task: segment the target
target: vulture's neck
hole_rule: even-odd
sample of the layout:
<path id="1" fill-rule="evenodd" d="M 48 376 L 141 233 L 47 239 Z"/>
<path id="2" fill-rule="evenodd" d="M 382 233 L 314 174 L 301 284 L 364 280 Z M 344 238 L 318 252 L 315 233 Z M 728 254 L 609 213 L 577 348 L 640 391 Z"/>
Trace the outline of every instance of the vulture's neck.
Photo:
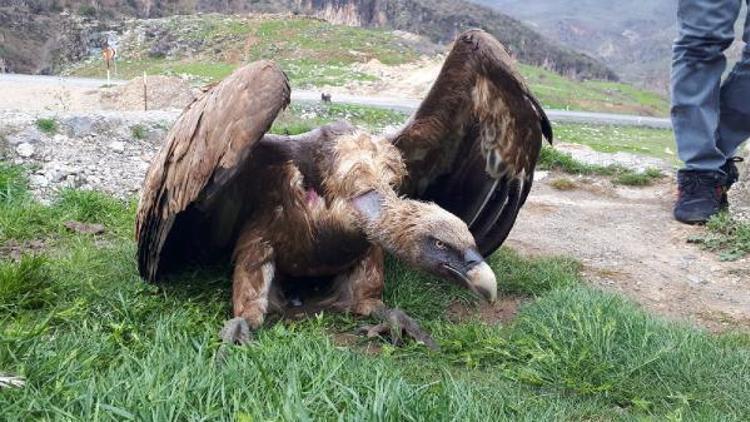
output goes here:
<path id="1" fill-rule="evenodd" d="M 373 190 L 357 197 L 352 200 L 352 204 L 358 215 L 357 222 L 360 228 L 368 237 L 372 241 L 392 253 L 404 252 L 405 244 L 403 236 L 413 226 L 413 222 L 419 215 L 420 202 L 401 198 L 393 190 L 384 192 Z"/>

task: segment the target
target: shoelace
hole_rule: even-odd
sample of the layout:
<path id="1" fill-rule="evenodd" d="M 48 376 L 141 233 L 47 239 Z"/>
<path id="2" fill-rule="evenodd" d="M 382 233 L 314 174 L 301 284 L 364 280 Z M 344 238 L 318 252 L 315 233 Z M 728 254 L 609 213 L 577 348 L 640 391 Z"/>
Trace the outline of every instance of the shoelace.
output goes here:
<path id="1" fill-rule="evenodd" d="M 727 161 L 723 168 L 727 175 L 727 186 L 729 187 L 739 180 L 739 172 L 735 164 L 738 163 L 744 162 L 744 157 L 735 156 L 727 159 Z"/>
<path id="2" fill-rule="evenodd" d="M 690 175 L 692 176 L 685 177 L 681 179 L 679 185 L 681 193 L 693 195 L 699 192 L 709 192 L 713 195 L 715 195 L 718 184 L 715 177 L 706 175 Z"/>

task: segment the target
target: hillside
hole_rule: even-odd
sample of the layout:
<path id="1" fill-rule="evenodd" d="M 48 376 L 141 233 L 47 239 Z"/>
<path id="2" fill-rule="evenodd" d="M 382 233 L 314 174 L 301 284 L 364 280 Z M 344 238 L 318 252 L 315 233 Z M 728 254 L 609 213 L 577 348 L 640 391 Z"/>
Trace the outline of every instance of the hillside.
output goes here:
<path id="1" fill-rule="evenodd" d="M 224 77 L 241 64 L 260 59 L 273 59 L 282 65 L 295 88 L 311 88 L 360 95 L 423 98 L 442 65 L 444 48 L 411 33 L 336 25 L 311 17 L 280 15 L 230 16 L 213 14 L 198 16 L 180 16 L 129 21 L 125 32 L 107 35 L 118 43 L 119 56 L 117 77 L 128 79 L 148 74 L 177 75 L 190 80 L 195 84 L 211 82 Z M 621 83 L 601 81 L 581 81 L 565 77 L 541 68 L 522 64 L 520 68 L 545 106 L 554 108 L 649 115 L 665 115 L 668 108 L 666 100 L 659 96 Z M 65 74 L 102 78 L 106 74 L 99 54 L 94 50 L 88 59 L 66 69 Z"/>
<path id="2" fill-rule="evenodd" d="M 434 42 L 449 43 L 458 32 L 471 27 L 481 27 L 492 33 L 507 45 L 522 62 L 551 69 L 559 73 L 581 78 L 614 79 L 616 74 L 596 60 L 553 43 L 513 18 L 480 6 L 463 1 L 436 0 L 257 0 L 242 2 L 220 2 L 213 0 L 178 0 L 171 2 L 112 0 L 94 3 L 78 0 L 20 0 L 0 8 L 0 40 L 5 39 L 3 45 L 9 44 L 12 54 L 0 51 L 9 71 L 32 73 L 48 73 L 57 71 L 69 53 L 57 40 L 62 37 L 77 37 L 80 45 L 99 46 L 102 40 L 90 38 L 91 32 L 107 28 L 121 31 L 125 23 L 121 19 L 129 17 L 150 18 L 201 12 L 235 13 L 266 12 L 304 14 L 322 17 L 332 22 L 352 26 L 378 27 L 403 30 L 427 36 Z M 45 31 L 33 31 L 40 26 Z"/>
<path id="3" fill-rule="evenodd" d="M 668 86 L 672 42 L 676 35 L 677 2 L 673 0 L 636 0 L 625 2 L 610 0 L 537 0 L 532 2 L 520 0 L 471 0 L 477 3 L 489 6 L 523 21 L 551 40 L 591 55 L 606 64 L 625 80 L 665 92 Z M 738 43 L 729 50 L 730 59 L 739 57 L 742 46 Z M 737 24 L 741 25 L 744 20 L 740 19 Z M 742 31 L 738 29 L 737 34 L 741 35 Z"/>

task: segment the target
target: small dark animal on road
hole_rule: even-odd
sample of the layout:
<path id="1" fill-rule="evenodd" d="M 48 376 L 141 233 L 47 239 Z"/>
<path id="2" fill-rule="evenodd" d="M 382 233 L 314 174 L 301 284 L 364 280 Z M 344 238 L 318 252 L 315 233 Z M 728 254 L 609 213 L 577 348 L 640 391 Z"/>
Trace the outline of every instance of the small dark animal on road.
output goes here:
<path id="1" fill-rule="evenodd" d="M 324 103 L 331 103 L 332 101 L 332 97 L 330 93 L 321 93 L 321 101 Z"/>
<path id="2" fill-rule="evenodd" d="M 530 190 L 543 139 L 552 140 L 551 127 L 546 115 L 516 70 L 503 45 L 481 29 L 461 33 L 445 62 L 440 76 L 416 113 L 399 132 L 389 137 L 369 135 L 345 122 L 334 123 L 297 136 L 267 134 L 276 117 L 290 102 L 290 85 L 283 71 L 271 61 L 260 61 L 239 69 L 189 106 L 177 120 L 148 173 L 137 213 L 138 264 L 141 277 L 153 283 L 195 264 L 233 263 L 233 318 L 220 333 L 226 342 L 245 343 L 269 313 L 284 313 L 292 308 L 324 309 L 380 317 L 383 323 L 367 328 L 368 335 L 388 333 L 396 343 L 404 333 L 433 348 L 438 346 L 405 312 L 387 307 L 383 301 L 385 252 L 411 265 L 470 290 L 492 303 L 497 297 L 496 276 L 484 259 L 505 241 Z"/>

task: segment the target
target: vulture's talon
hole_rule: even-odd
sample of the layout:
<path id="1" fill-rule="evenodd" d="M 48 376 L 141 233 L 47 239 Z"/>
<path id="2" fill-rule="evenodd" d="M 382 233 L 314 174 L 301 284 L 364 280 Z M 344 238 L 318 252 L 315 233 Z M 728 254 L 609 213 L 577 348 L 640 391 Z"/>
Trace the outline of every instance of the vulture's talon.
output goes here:
<path id="1" fill-rule="evenodd" d="M 429 334 L 422 329 L 417 322 L 402 311 L 397 309 L 385 310 L 382 315 L 383 321 L 376 325 L 363 326 L 359 329 L 359 333 L 365 335 L 369 338 L 388 336 L 392 344 L 399 347 L 404 345 L 403 337 L 409 337 L 422 344 L 434 351 L 439 350 L 439 347 Z"/>
<path id="2" fill-rule="evenodd" d="M 244 345 L 249 343 L 252 339 L 252 338 L 249 326 L 246 320 L 240 316 L 227 321 L 221 330 L 219 336 L 225 344 Z"/>

